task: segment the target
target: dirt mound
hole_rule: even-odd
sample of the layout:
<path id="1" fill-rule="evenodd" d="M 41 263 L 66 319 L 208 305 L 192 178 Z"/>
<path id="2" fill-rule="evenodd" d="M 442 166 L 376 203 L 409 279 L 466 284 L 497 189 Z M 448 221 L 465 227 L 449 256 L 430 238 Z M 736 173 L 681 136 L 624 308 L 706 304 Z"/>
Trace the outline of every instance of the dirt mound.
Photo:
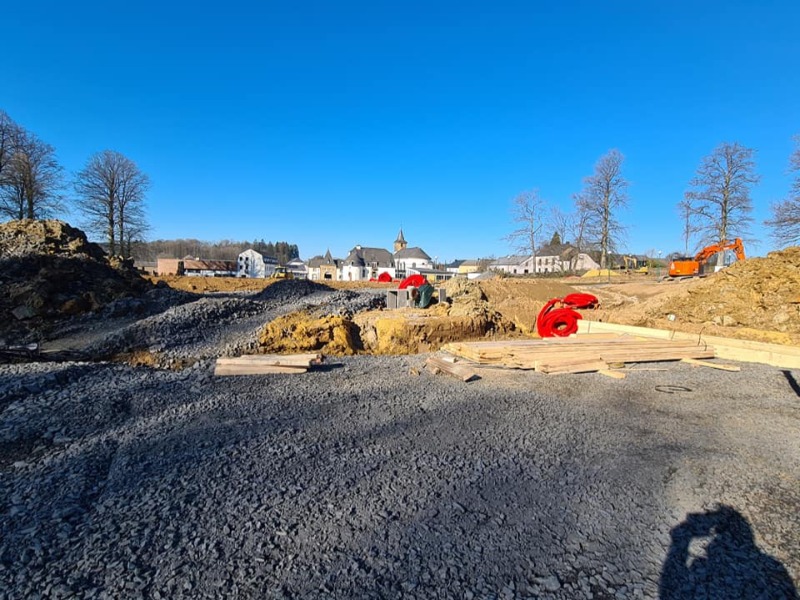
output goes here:
<path id="1" fill-rule="evenodd" d="M 351 320 L 338 316 L 331 315 L 319 316 L 307 311 L 298 311 L 273 320 L 264 327 L 259 335 L 260 349 L 266 353 L 299 353 L 313 351 L 323 351 L 327 354 L 336 355 L 351 355 L 362 349 L 357 328 Z"/>
<path id="2" fill-rule="evenodd" d="M 632 296 L 613 304 L 607 297 L 601 314 L 607 320 L 620 323 L 695 332 L 702 331 L 707 334 L 788 344 L 800 344 L 800 248 L 794 247 L 777 252 L 773 252 L 762 258 L 753 258 L 738 262 L 725 269 L 706 278 L 680 282 L 667 282 L 650 286 L 663 291 L 637 302 Z"/>
<path id="3" fill-rule="evenodd" d="M 38 221 L 22 220 L 0 224 L 0 337 L 14 342 L 35 337 L 55 321 L 98 309 L 117 299 L 138 295 L 152 288 L 151 284 L 140 277 L 129 262 L 116 259 L 107 259 L 99 246 L 89 242 L 83 232 L 60 221 Z"/>
<path id="4" fill-rule="evenodd" d="M 478 284 L 485 297 L 489 307 L 500 314 L 504 320 L 511 322 L 517 330 L 527 334 L 535 333 L 535 323 L 538 313 L 547 301 L 553 298 L 560 298 L 576 291 L 574 288 L 559 281 L 548 279 L 526 279 L 498 278 L 493 280 L 482 281 Z"/>
<path id="5" fill-rule="evenodd" d="M 0 224 L 0 259 L 39 255 L 76 257 L 81 256 L 103 261 L 105 254 L 99 245 L 89 242 L 83 232 L 62 221 L 54 220 L 39 221 L 25 219 Z"/>
<path id="6" fill-rule="evenodd" d="M 782 251 L 770 253 L 764 258 L 755 258 L 738 262 L 686 290 L 686 295 L 671 298 L 663 304 L 662 310 L 692 324 L 709 322 L 727 327 L 742 326 L 788 333 L 800 333 L 800 247 L 793 247 Z"/>
<path id="7" fill-rule="evenodd" d="M 258 338 L 263 352 L 299 352 L 313 350 L 335 355 L 362 353 L 381 354 L 408 354 L 436 350 L 444 344 L 453 341 L 484 338 L 488 335 L 512 333 L 515 329 L 514 324 L 492 308 L 478 283 L 462 280 L 454 281 L 446 286 L 449 302 L 444 302 L 425 309 L 369 310 L 357 313 L 351 318 L 323 315 L 307 312 L 297 312 L 275 320 L 265 326 Z"/>

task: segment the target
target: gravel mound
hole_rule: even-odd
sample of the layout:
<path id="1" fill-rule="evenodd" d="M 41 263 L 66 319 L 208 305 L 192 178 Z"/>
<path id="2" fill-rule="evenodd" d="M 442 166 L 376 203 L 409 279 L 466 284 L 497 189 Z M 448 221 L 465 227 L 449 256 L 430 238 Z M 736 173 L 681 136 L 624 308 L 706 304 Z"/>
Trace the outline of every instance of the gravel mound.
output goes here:
<path id="1" fill-rule="evenodd" d="M 125 325 L 87 346 L 85 354 L 96 359 L 109 359 L 119 355 L 141 352 L 147 353 L 147 364 L 158 367 L 182 368 L 200 360 L 255 352 L 258 346 L 258 333 L 265 324 L 280 316 L 297 311 L 311 310 L 320 315 L 349 316 L 370 307 L 379 306 L 383 299 L 383 293 L 372 290 L 340 291 L 317 284 L 306 285 L 291 281 L 272 284 L 265 292 L 283 283 L 290 284 L 272 295 L 240 293 L 213 294 L 193 299 Z M 185 294 L 177 293 L 180 300 L 187 299 Z M 299 289 L 299 294 L 292 295 L 290 289 Z M 103 321 L 93 321 L 99 327 L 103 327 Z"/>

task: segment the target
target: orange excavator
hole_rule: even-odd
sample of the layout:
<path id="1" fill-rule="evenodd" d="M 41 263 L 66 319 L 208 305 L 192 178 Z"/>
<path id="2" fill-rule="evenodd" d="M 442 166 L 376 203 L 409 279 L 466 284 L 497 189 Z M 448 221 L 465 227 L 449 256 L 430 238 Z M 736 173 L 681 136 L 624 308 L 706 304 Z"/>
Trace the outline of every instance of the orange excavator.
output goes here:
<path id="1" fill-rule="evenodd" d="M 670 262 L 669 271 L 669 277 L 687 277 L 703 275 L 705 268 L 711 257 L 725 250 L 732 250 L 735 254 L 737 260 L 745 260 L 745 252 L 743 243 L 740 238 L 735 238 L 734 242 L 724 242 L 708 246 L 699 251 L 693 258 L 679 258 Z"/>

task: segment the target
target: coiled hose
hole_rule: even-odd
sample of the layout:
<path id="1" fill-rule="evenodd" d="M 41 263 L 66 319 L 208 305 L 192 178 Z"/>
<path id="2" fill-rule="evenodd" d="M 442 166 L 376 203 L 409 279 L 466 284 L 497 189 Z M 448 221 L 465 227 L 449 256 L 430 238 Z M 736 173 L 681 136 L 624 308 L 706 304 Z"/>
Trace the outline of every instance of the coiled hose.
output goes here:
<path id="1" fill-rule="evenodd" d="M 582 315 L 573 309 L 582 309 L 595 308 L 599 302 L 598 298 L 591 294 L 575 293 L 561 298 L 555 298 L 548 301 L 538 315 L 536 323 L 538 332 L 541 337 L 565 337 L 578 332 L 578 320 L 582 319 Z"/>

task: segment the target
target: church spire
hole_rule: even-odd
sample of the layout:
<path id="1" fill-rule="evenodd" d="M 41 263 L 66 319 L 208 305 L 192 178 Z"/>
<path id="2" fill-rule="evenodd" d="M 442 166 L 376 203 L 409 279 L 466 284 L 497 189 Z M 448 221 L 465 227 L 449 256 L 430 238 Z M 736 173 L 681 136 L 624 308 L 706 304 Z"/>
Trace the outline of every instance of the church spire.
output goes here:
<path id="1" fill-rule="evenodd" d="M 398 234 L 397 238 L 394 243 L 394 249 L 395 253 L 407 247 L 407 243 L 404 237 L 402 227 L 401 227 Z"/>

